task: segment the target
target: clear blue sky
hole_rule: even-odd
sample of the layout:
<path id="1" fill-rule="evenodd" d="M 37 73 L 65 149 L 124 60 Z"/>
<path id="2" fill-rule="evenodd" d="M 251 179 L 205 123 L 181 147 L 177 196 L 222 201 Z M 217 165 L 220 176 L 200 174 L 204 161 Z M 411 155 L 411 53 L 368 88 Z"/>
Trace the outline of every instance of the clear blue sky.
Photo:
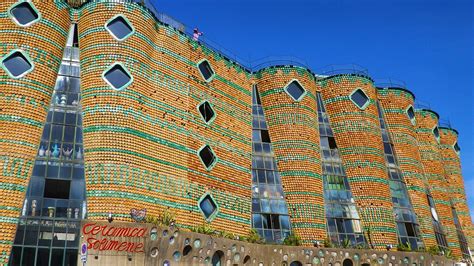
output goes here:
<path id="1" fill-rule="evenodd" d="M 160 11 L 166 13 L 190 27 L 198 27 L 210 39 L 243 58 L 253 60 L 269 56 L 295 56 L 304 59 L 312 69 L 318 69 L 331 64 L 359 64 L 368 69 L 371 77 L 375 79 L 391 77 L 405 81 L 409 89 L 415 93 L 417 99 L 430 104 L 431 108 L 439 113 L 442 118 L 449 118 L 453 126 L 460 132 L 459 141 L 465 184 L 471 210 L 474 210 L 474 123 L 473 62 L 474 46 L 473 5 L 470 0 L 404 0 L 394 1 L 358 0 L 293 0 L 289 1 L 275 0 L 252 1 L 246 0 L 180 0 L 152 0 Z"/>

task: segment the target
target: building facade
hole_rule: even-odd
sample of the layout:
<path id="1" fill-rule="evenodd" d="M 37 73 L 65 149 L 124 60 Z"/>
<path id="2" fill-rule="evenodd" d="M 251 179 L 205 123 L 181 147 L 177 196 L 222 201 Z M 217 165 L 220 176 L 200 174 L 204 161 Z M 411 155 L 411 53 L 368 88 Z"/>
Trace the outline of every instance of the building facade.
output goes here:
<path id="1" fill-rule="evenodd" d="M 456 129 L 438 126 L 440 117 L 432 110 L 414 108 L 415 95 L 403 87 L 377 87 L 369 76 L 363 73 L 346 72 L 333 75 L 318 75 L 303 66 L 278 65 L 257 69 L 249 69 L 186 34 L 184 28 L 164 19 L 145 1 L 8 1 L 0 2 L 0 64 L 0 160 L 3 164 L 0 179 L 0 262 L 15 265 L 75 265 L 78 260 L 82 224 L 86 221 L 104 221 L 111 217 L 116 221 L 134 223 L 172 211 L 180 228 L 189 229 L 204 224 L 218 230 L 246 237 L 253 228 L 268 242 L 278 244 L 291 235 L 299 235 L 305 247 L 324 242 L 338 246 L 382 250 L 389 246 L 402 250 L 435 249 L 469 260 L 474 235 L 462 178 Z"/>

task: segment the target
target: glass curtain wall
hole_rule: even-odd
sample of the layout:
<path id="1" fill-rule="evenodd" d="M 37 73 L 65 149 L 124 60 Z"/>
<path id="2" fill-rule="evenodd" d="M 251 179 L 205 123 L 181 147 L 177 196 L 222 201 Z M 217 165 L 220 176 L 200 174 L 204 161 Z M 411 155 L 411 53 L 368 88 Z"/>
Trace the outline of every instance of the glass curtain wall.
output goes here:
<path id="1" fill-rule="evenodd" d="M 288 211 L 281 183 L 281 179 L 278 171 L 263 110 L 261 103 L 259 94 L 256 85 L 253 88 L 253 97 L 252 112 L 253 120 L 252 143 L 253 147 L 252 156 L 252 225 L 262 237 L 267 242 L 281 243 L 287 235 L 289 235 L 291 229 Z"/>
<path id="2" fill-rule="evenodd" d="M 468 260 L 469 261 L 471 261 L 470 250 L 469 252 L 468 244 L 467 240 L 462 230 L 461 224 L 460 224 L 456 209 L 452 205 L 452 214 L 454 219 L 454 223 L 455 225 L 458 238 L 461 249 L 462 255 L 462 257 Z"/>
<path id="3" fill-rule="evenodd" d="M 12 251 L 10 265 L 76 265 L 77 259 L 80 231 L 80 222 L 86 215 L 82 125 L 82 114 L 80 102 L 80 69 L 77 27 L 74 23 L 70 29 L 67 44 L 64 51 L 63 57 L 43 131 L 32 174 L 28 187 Z"/>
<path id="4" fill-rule="evenodd" d="M 365 246 L 366 243 L 359 216 L 342 162 L 340 157 L 338 151 L 334 136 L 329 123 L 329 119 L 320 93 L 317 93 L 317 105 L 322 159 L 322 167 L 324 187 L 325 209 L 327 224 L 327 230 L 330 241 L 336 245 Z"/>
<path id="5" fill-rule="evenodd" d="M 407 189 L 393 148 L 393 144 L 388 131 L 383 115 L 383 111 L 379 102 L 377 101 L 378 112 L 381 128 L 384 151 L 388 173 L 390 190 L 393 204 L 395 219 L 397 226 L 397 231 L 400 245 L 410 246 L 412 250 L 424 247 L 424 245 L 420 237 L 420 231 L 418 222 L 408 195 Z"/>
<path id="6" fill-rule="evenodd" d="M 439 222 L 439 218 L 436 210 L 434 200 L 431 195 L 429 191 L 427 191 L 427 197 L 432 217 L 432 224 L 433 226 L 438 247 L 441 251 L 445 251 L 448 249 L 448 245 L 445 233 L 444 232 L 441 223 Z"/>

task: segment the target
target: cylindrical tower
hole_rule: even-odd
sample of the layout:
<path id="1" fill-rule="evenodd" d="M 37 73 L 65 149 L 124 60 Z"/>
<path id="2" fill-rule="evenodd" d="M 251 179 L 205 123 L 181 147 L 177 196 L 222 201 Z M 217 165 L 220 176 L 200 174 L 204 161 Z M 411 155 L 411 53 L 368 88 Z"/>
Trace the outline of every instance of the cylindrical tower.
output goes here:
<path id="1" fill-rule="evenodd" d="M 386 165 L 376 102 L 377 96 L 377 90 L 373 85 L 373 81 L 366 76 L 342 74 L 326 78 L 319 82 L 322 86 L 322 93 L 329 119 L 350 185 L 353 195 L 361 216 L 361 220 L 368 238 L 368 243 L 379 249 L 383 249 L 389 244 L 396 246 L 398 242 L 396 231 Z"/>
<path id="2" fill-rule="evenodd" d="M 446 230 L 446 234 L 449 247 L 455 256 L 461 256 L 461 251 L 454 224 L 448 188 L 444 174 L 444 170 L 443 163 L 440 151 L 438 147 L 440 138 L 438 126 L 439 116 L 436 112 L 426 109 L 416 109 L 415 113 L 417 138 L 421 159 L 423 166 L 426 179 L 427 178 L 431 193 L 434 200 L 439 219 Z"/>
<path id="3" fill-rule="evenodd" d="M 67 33 L 70 23 L 69 12 L 62 3 L 56 3 L 52 1 L 37 1 L 26 3 L 15 1 L 1 1 L 0 6 L 0 13 L 4 14 L 0 19 L 0 26 L 2 30 L 0 37 L 0 55 L 2 68 L 0 70 L 0 160 L 2 171 L 0 171 L 0 195 L 4 195 L 0 204 L 0 264 L 7 264 L 17 224 L 24 202 L 24 198 L 35 157 L 38 151 L 41 135 L 52 93 L 67 37 Z M 24 11 L 29 12 L 29 16 L 21 17 Z"/>
<path id="4" fill-rule="evenodd" d="M 458 133 L 456 130 L 449 127 L 440 127 L 440 146 L 439 146 L 442 157 L 444 169 L 445 177 L 448 184 L 448 192 L 459 217 L 459 222 L 470 242 L 471 246 L 474 246 L 472 232 L 472 222 L 466 197 L 460 162 L 460 147 L 458 144 Z"/>
<path id="5" fill-rule="evenodd" d="M 278 66 L 262 69 L 256 75 L 256 84 L 259 91 L 269 129 L 269 133 L 274 150 L 279 169 L 291 219 L 292 228 L 295 233 L 302 238 L 304 244 L 309 245 L 316 240 L 322 241 L 326 236 L 324 216 L 323 185 L 321 174 L 321 168 L 318 125 L 315 93 L 319 88 L 312 73 L 302 67 L 284 66 Z"/>
<path id="6" fill-rule="evenodd" d="M 115 219 L 130 221 L 132 209 L 139 210 L 145 209 L 148 216 L 160 216 L 167 208 L 176 215 L 179 226 L 188 227 L 209 223 L 213 229 L 246 235 L 250 228 L 250 206 L 251 102 L 251 88 L 249 76 L 243 69 L 171 27 L 157 22 L 150 12 L 140 5 L 133 3 L 117 4 L 90 2 L 83 7 L 79 20 L 84 120 L 84 138 L 89 219 L 105 219 L 107 212 L 112 211 Z M 114 24 L 118 24 L 122 30 L 116 32 Z"/>
<path id="7" fill-rule="evenodd" d="M 414 109 L 414 104 L 415 96 L 409 91 L 403 88 L 395 87 L 391 87 L 378 90 L 379 99 L 384 111 L 385 118 L 393 143 L 398 159 L 399 166 L 408 189 L 408 193 L 419 222 L 423 240 L 426 247 L 431 247 L 437 245 L 429 204 L 426 191 L 427 187 L 427 179 L 424 177 L 423 166 L 420 161 L 420 155 L 414 126 L 416 123 Z"/>

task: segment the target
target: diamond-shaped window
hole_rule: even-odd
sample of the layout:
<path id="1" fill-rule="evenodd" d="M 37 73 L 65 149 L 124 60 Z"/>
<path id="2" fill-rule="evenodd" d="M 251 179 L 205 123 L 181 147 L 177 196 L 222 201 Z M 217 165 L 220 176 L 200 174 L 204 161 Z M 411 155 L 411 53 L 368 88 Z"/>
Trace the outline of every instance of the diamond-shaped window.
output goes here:
<path id="1" fill-rule="evenodd" d="M 133 78 L 126 68 L 120 63 L 116 63 L 112 65 L 102 74 L 103 78 L 113 89 L 118 90 L 122 90 L 124 89 L 132 83 L 133 79 Z"/>
<path id="2" fill-rule="evenodd" d="M 438 126 L 435 126 L 433 129 L 433 133 L 437 141 L 439 142 L 440 138 L 440 134 L 439 131 Z"/>
<path id="3" fill-rule="evenodd" d="M 368 105 L 370 103 L 370 99 L 369 98 L 364 92 L 362 89 L 358 88 L 352 92 L 350 96 L 350 100 L 357 106 L 361 109 L 365 109 Z"/>
<path id="4" fill-rule="evenodd" d="M 212 196 L 208 192 L 201 197 L 201 198 L 198 203 L 199 208 L 202 213 L 208 222 L 212 221 L 214 219 L 218 212 L 218 206 Z"/>
<path id="5" fill-rule="evenodd" d="M 460 153 L 461 150 L 457 142 L 453 145 L 454 150 L 458 153 Z"/>
<path id="6" fill-rule="evenodd" d="M 306 94 L 307 92 L 303 86 L 295 79 L 291 81 L 290 81 L 284 89 L 287 94 L 294 100 L 297 101 L 301 101 Z"/>
<path id="7" fill-rule="evenodd" d="M 205 145 L 199 149 L 198 152 L 198 156 L 200 159 L 202 163 L 209 172 L 212 168 L 213 168 L 217 161 L 217 158 L 211 147 L 209 145 Z"/>
<path id="8" fill-rule="evenodd" d="M 412 123 L 414 125 L 416 121 L 415 118 L 415 113 L 414 108 L 410 105 L 407 109 L 406 111 L 407 115 Z"/>
<path id="9" fill-rule="evenodd" d="M 33 70 L 34 66 L 31 62 L 29 58 L 23 51 L 19 50 L 14 50 L 11 52 L 2 59 L 2 68 L 13 78 L 20 78 Z"/>
<path id="10" fill-rule="evenodd" d="M 38 21 L 41 17 L 40 14 L 35 7 L 32 2 L 19 2 L 10 7 L 9 12 L 9 13 L 11 17 L 15 23 L 21 26 L 29 26 L 34 23 Z"/>
<path id="11" fill-rule="evenodd" d="M 199 62 L 198 63 L 197 65 L 200 72 L 205 81 L 208 82 L 212 80 L 215 74 L 211 66 L 207 60 L 204 59 Z"/>
<path id="12" fill-rule="evenodd" d="M 125 16 L 121 15 L 117 15 L 108 21 L 105 26 L 112 36 L 119 41 L 122 41 L 126 39 L 135 32 L 134 28 L 132 25 Z"/>
<path id="13" fill-rule="evenodd" d="M 206 123 L 209 124 L 215 119 L 216 115 L 216 114 L 211 105 L 208 101 L 205 101 L 198 105 L 198 110 L 201 115 L 201 116 Z"/>

